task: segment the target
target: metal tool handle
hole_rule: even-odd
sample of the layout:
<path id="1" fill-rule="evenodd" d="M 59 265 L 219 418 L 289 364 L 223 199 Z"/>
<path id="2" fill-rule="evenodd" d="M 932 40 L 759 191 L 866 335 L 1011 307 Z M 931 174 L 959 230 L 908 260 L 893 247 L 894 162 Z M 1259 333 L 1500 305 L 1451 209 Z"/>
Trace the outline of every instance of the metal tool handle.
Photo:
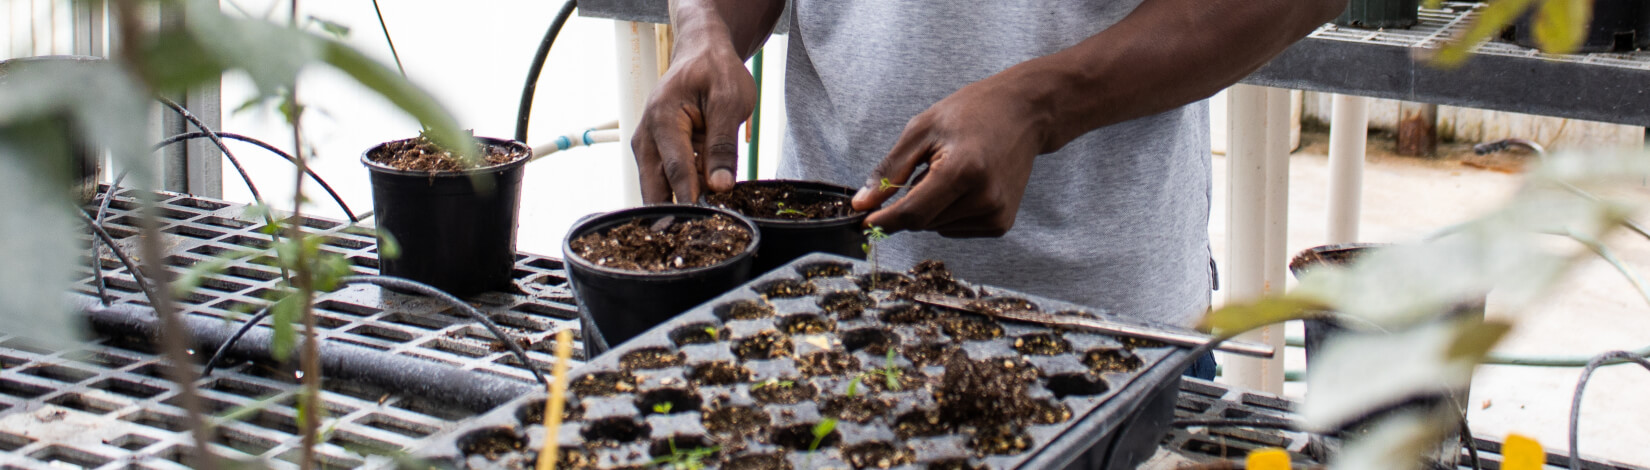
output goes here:
<path id="1" fill-rule="evenodd" d="M 912 297 L 916 302 L 1001 318 L 1044 325 L 1056 325 L 1114 335 L 1153 340 L 1174 345 L 1192 348 L 1203 346 L 1214 339 L 1209 336 L 1195 333 L 1168 331 L 1163 329 L 1067 315 L 1060 315 L 1024 310 L 1000 311 L 982 311 L 968 305 L 965 300 L 930 294 L 919 294 Z M 1220 351 L 1252 357 L 1271 358 L 1275 357 L 1275 348 L 1269 345 L 1237 341 L 1225 341 L 1215 348 Z"/>

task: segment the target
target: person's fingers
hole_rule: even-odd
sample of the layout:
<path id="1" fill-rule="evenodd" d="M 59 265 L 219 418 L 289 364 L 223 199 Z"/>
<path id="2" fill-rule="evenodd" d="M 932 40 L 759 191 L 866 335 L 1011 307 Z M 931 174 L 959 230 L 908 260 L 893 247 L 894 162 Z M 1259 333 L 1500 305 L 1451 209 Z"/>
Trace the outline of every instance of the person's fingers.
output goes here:
<path id="1" fill-rule="evenodd" d="M 876 211 L 868 215 L 865 223 L 869 226 L 879 226 L 889 233 L 905 230 L 925 230 L 930 228 L 932 222 L 965 195 L 967 186 L 958 182 L 931 176 L 923 184 L 911 187 L 906 195 L 888 207 Z"/>
<path id="2" fill-rule="evenodd" d="M 660 157 L 660 168 L 677 203 L 694 203 L 699 196 L 700 170 L 691 143 L 692 123 L 690 118 L 684 114 L 676 114 L 670 123 L 658 123 L 652 129 L 653 142 Z"/>
<path id="3" fill-rule="evenodd" d="M 898 188 L 883 186 L 883 180 L 893 185 L 905 185 L 918 165 L 927 161 L 932 150 L 926 131 L 927 126 L 918 120 L 923 117 L 919 115 L 905 129 L 891 150 L 870 174 L 865 183 L 852 198 L 852 205 L 855 210 L 865 211 L 877 208 L 897 192 Z"/>
<path id="4" fill-rule="evenodd" d="M 649 204 L 671 202 L 670 186 L 661 166 L 659 154 L 653 140 L 651 133 L 647 131 L 648 127 L 645 122 L 632 138 L 631 144 L 637 165 L 643 202 Z"/>
<path id="5" fill-rule="evenodd" d="M 731 190 L 734 184 L 738 159 L 738 131 L 740 126 L 749 116 L 755 100 L 741 95 L 743 91 L 733 87 L 723 87 L 712 90 L 705 105 L 705 129 L 703 161 L 708 187 L 711 191 L 720 192 Z"/>

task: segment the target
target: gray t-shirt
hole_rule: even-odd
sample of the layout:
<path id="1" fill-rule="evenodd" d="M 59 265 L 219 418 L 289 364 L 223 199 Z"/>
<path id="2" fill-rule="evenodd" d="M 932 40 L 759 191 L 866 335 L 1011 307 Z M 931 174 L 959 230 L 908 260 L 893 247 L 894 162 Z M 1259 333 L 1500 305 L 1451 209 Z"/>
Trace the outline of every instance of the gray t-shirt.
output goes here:
<path id="1" fill-rule="evenodd" d="M 930 232 L 897 234 L 879 246 L 879 262 L 902 269 L 924 259 L 941 259 L 962 279 L 1079 303 L 1125 315 L 1183 325 L 1193 323 L 1208 307 L 1211 280 L 1208 235 L 1210 168 L 1207 103 L 1198 102 L 1171 111 L 1102 128 L 1076 139 L 1057 152 L 1038 157 L 1013 229 L 1003 238 L 954 240 Z M 1069 47 L 1119 21 L 1136 7 L 1140 0 L 1059 0 L 1038 2 L 862 0 L 793 0 L 786 87 L 789 121 L 780 177 L 832 182 L 858 188 L 890 149 L 909 119 L 956 90 L 1013 65 Z"/>

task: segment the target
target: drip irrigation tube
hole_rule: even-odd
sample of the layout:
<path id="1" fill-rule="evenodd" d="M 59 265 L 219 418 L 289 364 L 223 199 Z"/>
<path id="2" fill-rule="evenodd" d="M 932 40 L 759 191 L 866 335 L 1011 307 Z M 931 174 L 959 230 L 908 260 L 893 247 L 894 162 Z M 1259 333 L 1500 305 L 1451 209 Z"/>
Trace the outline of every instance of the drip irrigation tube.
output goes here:
<path id="1" fill-rule="evenodd" d="M 365 383 L 389 390 L 414 395 L 476 411 L 493 409 L 519 396 L 540 388 L 507 379 L 480 374 L 439 363 L 389 353 L 365 347 L 334 342 L 318 344 L 323 373 L 330 379 Z M 99 305 L 95 299 L 81 295 L 71 295 L 72 304 L 84 314 L 94 330 L 106 336 L 155 338 L 161 328 L 152 308 L 123 304 L 106 307 Z M 186 331 L 200 349 L 215 348 L 227 342 L 235 328 L 218 319 L 185 315 Z M 274 361 L 269 346 L 273 333 L 270 329 L 253 329 L 241 340 L 230 347 L 228 355 L 256 361 Z"/>
<path id="2" fill-rule="evenodd" d="M 215 132 L 218 137 L 244 142 L 257 146 L 277 155 L 296 165 L 296 158 L 280 149 L 260 140 L 235 133 L 223 132 Z M 359 219 L 351 210 L 337 192 L 323 179 L 310 168 L 305 168 L 305 172 L 324 189 L 346 215 L 352 223 L 358 223 Z M 202 138 L 210 138 L 212 134 L 204 132 L 190 132 L 169 137 L 154 146 L 158 149 L 177 142 Z"/>
<path id="3" fill-rule="evenodd" d="M 134 263 L 128 256 L 113 243 L 113 239 L 104 229 L 85 214 L 77 210 L 76 214 L 86 223 L 91 231 L 109 247 L 111 251 L 132 275 L 136 284 L 145 295 L 151 305 L 157 304 L 156 292 L 152 289 Z M 97 275 L 100 289 L 100 296 L 98 300 L 102 306 L 110 304 L 103 282 L 101 263 L 94 259 L 94 271 Z"/>
<path id="4" fill-rule="evenodd" d="M 528 125 L 537 83 L 541 74 L 549 53 L 557 36 L 577 6 L 577 0 L 569 0 L 565 2 L 543 37 L 528 70 L 519 105 L 514 140 L 525 143 L 528 141 Z"/>
<path id="5" fill-rule="evenodd" d="M 370 284 L 403 290 L 415 291 L 434 298 L 456 308 L 481 324 L 511 351 L 535 377 L 542 384 L 548 386 L 548 382 L 518 343 L 481 312 L 463 301 L 431 286 L 405 279 L 386 276 L 358 275 L 341 278 L 341 284 Z M 239 339 L 270 314 L 270 308 L 266 307 L 248 320 L 222 343 L 204 365 L 203 375 L 209 375 L 221 358 Z"/>
<path id="6" fill-rule="evenodd" d="M 1650 361 L 1634 352 L 1622 351 L 1611 351 L 1596 356 L 1589 361 L 1579 378 L 1572 400 L 1572 405 L 1570 411 L 1568 433 L 1569 457 L 1568 468 L 1572 470 L 1579 469 L 1581 460 L 1578 453 L 1578 432 L 1580 407 L 1585 387 L 1593 372 L 1599 367 L 1611 363 L 1632 362 L 1650 371 Z"/>

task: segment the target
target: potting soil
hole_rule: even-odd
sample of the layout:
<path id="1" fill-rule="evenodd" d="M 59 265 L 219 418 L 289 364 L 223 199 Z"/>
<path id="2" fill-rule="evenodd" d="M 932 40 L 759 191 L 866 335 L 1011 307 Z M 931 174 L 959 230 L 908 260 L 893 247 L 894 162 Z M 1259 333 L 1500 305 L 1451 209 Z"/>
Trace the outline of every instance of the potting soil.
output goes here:
<path id="1" fill-rule="evenodd" d="M 407 171 L 442 172 L 458 172 L 492 166 L 512 162 L 519 158 L 525 158 L 526 154 L 509 152 L 507 148 L 482 144 L 477 145 L 477 160 L 467 160 L 439 147 L 432 141 L 422 136 L 414 138 L 387 142 L 381 150 L 371 155 L 372 161 L 398 169 Z"/>
<path id="2" fill-rule="evenodd" d="M 849 197 L 810 191 L 799 191 L 787 184 L 768 183 L 764 184 L 738 184 L 730 191 L 705 195 L 705 201 L 710 205 L 723 207 L 753 218 L 800 220 L 827 219 L 850 215 L 854 212 Z"/>
<path id="3" fill-rule="evenodd" d="M 750 231 L 737 221 L 725 216 L 716 215 L 711 217 L 663 223 L 636 219 L 608 230 L 584 235 L 573 240 L 570 245 L 576 254 L 596 265 L 622 270 L 648 272 L 664 272 L 684 270 L 713 265 L 742 253 L 752 238 Z"/>
<path id="4" fill-rule="evenodd" d="M 869 282 L 869 264 L 829 255 L 810 255 L 752 281 L 608 351 L 571 375 L 574 386 L 568 401 L 580 411 L 561 424 L 558 446 L 577 456 L 571 468 L 632 468 L 653 466 L 672 459 L 700 458 L 707 468 L 889 468 L 907 465 L 931 468 L 1021 468 L 1054 465 L 1112 433 L 1163 433 L 1165 429 L 1117 430 L 1150 389 L 1179 375 L 1170 369 L 1185 350 L 1159 344 L 1128 345 L 1117 337 L 1010 322 L 910 302 L 904 296 L 937 291 L 973 298 L 988 305 L 1074 314 L 1076 306 L 1001 290 L 979 288 L 952 278 L 941 263 L 925 263 L 907 273 L 878 273 L 896 281 Z M 530 467 L 544 436 L 542 423 L 521 417 L 542 418 L 543 394 L 520 399 L 454 433 L 457 439 L 432 447 L 430 456 L 477 468 Z M 499 452 L 515 445 L 475 443 L 487 436 L 521 440 L 520 451 Z M 899 289 L 864 289 L 873 284 Z"/>

